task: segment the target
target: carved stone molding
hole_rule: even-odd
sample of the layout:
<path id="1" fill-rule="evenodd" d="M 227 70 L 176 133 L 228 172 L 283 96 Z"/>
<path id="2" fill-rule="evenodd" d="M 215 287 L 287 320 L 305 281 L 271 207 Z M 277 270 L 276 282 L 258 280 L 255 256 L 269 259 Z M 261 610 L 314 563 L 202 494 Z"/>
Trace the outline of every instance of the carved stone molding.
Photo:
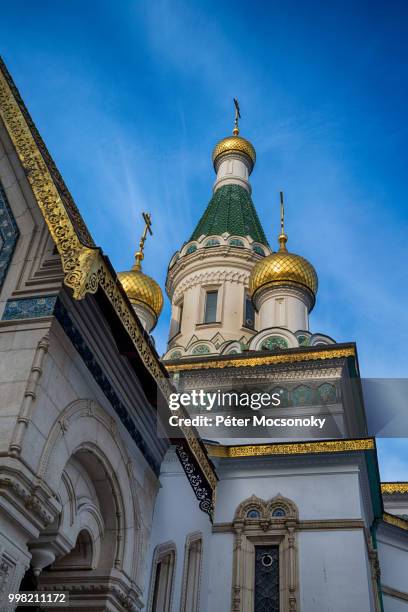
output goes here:
<path id="1" fill-rule="evenodd" d="M 6 499 L 20 512 L 29 520 L 33 522 L 33 529 L 42 529 L 53 522 L 59 511 L 58 505 L 54 501 L 49 499 L 49 491 L 39 483 L 31 483 L 21 474 L 16 471 L 3 466 L 0 473 L 0 495 Z"/>
<path id="2" fill-rule="evenodd" d="M 225 268 L 226 269 L 214 269 L 216 270 L 207 269 L 188 276 L 181 282 L 177 284 L 177 288 L 172 298 L 175 303 L 182 297 L 186 290 L 198 285 L 200 286 L 208 284 L 220 284 L 227 281 L 228 282 L 241 284 L 248 287 L 249 277 L 249 271 L 234 270 Z"/>

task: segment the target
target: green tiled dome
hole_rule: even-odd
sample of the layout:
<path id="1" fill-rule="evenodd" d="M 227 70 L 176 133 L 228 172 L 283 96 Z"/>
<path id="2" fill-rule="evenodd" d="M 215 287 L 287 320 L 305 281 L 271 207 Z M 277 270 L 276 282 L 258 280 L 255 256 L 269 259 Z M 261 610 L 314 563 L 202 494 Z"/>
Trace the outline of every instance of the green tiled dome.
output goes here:
<path id="1" fill-rule="evenodd" d="M 232 235 L 244 236 L 249 236 L 255 241 L 268 246 L 268 243 L 250 195 L 246 189 L 236 184 L 229 184 L 223 186 L 216 190 L 190 239 L 191 240 L 196 240 L 203 234 L 207 236 L 214 235 L 221 235 L 226 232 Z"/>

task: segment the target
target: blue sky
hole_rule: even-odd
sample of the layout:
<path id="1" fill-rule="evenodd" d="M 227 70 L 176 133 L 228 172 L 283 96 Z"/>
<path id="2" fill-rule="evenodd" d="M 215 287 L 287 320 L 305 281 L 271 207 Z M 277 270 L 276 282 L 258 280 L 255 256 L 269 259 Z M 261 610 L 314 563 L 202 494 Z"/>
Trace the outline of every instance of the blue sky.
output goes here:
<path id="1" fill-rule="evenodd" d="M 317 304 L 311 318 L 311 330 L 329 334 L 339 341 L 357 341 L 362 376 L 401 377 L 407 376 L 408 312 L 408 240 L 406 145 L 408 138 L 406 107 L 408 84 L 408 6 L 407 2 L 288 0 L 284 2 L 204 1 L 78 1 L 25 2 L 2 5 L 0 50 L 40 131 L 65 178 L 97 243 L 101 245 L 118 271 L 129 268 L 141 231 L 140 211 L 151 211 L 155 237 L 147 243 L 144 269 L 163 285 L 169 258 L 189 236 L 210 197 L 214 176 L 210 160 L 212 145 L 231 131 L 233 119 L 232 98 L 238 96 L 242 111 L 241 134 L 252 141 L 259 157 L 252 176 L 253 198 L 269 240 L 274 245 L 279 226 L 279 189 L 285 190 L 288 248 L 309 258 L 317 269 L 320 284 Z M 379 440 L 383 479 L 408 479 L 408 441 Z M 165 349 L 169 312 L 168 301 L 154 335 L 160 352 Z"/>

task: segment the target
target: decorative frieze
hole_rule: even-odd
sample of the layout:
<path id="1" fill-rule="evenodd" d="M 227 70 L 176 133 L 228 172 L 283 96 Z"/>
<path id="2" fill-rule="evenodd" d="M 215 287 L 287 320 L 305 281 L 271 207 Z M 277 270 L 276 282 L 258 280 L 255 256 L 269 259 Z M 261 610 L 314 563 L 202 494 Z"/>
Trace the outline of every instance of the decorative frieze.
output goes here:
<path id="1" fill-rule="evenodd" d="M 12 212 L 7 200 L 5 192 L 1 184 L 0 185 L 0 289 L 2 286 L 12 258 L 19 235 L 19 231 Z"/>
<path id="2" fill-rule="evenodd" d="M 57 296 L 47 296 L 24 298 L 15 299 L 7 301 L 3 315 L 1 320 L 13 320 L 33 318 L 38 318 L 52 316 L 56 302 Z"/>

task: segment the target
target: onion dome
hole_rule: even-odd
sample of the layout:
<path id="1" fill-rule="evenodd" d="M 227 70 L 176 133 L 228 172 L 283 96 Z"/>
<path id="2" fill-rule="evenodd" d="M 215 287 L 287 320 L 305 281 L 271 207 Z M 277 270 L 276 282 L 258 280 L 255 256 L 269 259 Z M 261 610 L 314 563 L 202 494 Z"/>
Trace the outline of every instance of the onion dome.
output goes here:
<path id="1" fill-rule="evenodd" d="M 151 233 L 151 222 L 150 215 L 143 213 L 143 217 L 146 225 L 140 243 L 139 251 L 135 255 L 135 262 L 131 270 L 118 273 L 118 277 L 129 299 L 142 322 L 148 331 L 151 331 L 157 322 L 163 307 L 163 296 L 161 288 L 155 280 L 142 272 L 141 263 L 144 257 L 144 243 L 146 239 L 147 232 Z"/>
<path id="2" fill-rule="evenodd" d="M 229 153 L 236 153 L 244 155 L 247 158 L 249 174 L 251 173 L 256 161 L 256 153 L 252 144 L 247 140 L 239 135 L 239 128 L 238 123 L 241 116 L 238 100 L 234 98 L 235 114 L 234 128 L 232 136 L 229 136 L 223 139 L 216 144 L 213 150 L 212 157 L 214 168 L 217 172 L 217 160 L 222 156 Z"/>
<path id="3" fill-rule="evenodd" d="M 239 153 L 245 155 L 249 161 L 249 172 L 252 172 L 256 159 L 256 153 L 252 144 L 244 138 L 238 135 L 237 129 L 234 129 L 234 134 L 219 141 L 213 149 L 212 159 L 215 170 L 217 161 L 221 156 L 227 153 Z"/>
<path id="4" fill-rule="evenodd" d="M 148 307 L 153 312 L 156 319 L 159 317 L 163 307 L 163 295 L 160 287 L 154 279 L 142 272 L 140 262 L 136 261 L 131 270 L 118 273 L 118 277 L 132 304 L 140 304 Z"/>
<path id="5" fill-rule="evenodd" d="M 249 290 L 253 300 L 259 291 L 264 288 L 272 288 L 291 285 L 305 289 L 309 294 L 312 299 L 311 304 L 313 307 L 318 287 L 318 278 L 314 267 L 304 258 L 288 251 L 286 247 L 287 237 L 283 230 L 283 215 L 281 224 L 282 230 L 278 238 L 280 246 L 278 252 L 273 253 L 259 261 L 252 270 L 249 281 Z"/>

